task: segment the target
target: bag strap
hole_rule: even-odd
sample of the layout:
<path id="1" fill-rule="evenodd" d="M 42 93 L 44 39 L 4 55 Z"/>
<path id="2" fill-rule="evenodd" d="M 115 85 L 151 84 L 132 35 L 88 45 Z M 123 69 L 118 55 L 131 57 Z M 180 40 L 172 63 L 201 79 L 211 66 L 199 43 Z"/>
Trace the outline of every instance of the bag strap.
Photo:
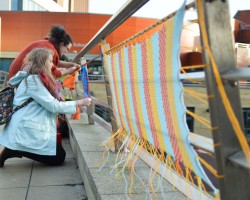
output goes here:
<path id="1" fill-rule="evenodd" d="M 34 100 L 31 98 L 29 98 L 29 99 L 25 101 L 22 105 L 18 106 L 14 109 L 13 113 L 22 108 Z"/>

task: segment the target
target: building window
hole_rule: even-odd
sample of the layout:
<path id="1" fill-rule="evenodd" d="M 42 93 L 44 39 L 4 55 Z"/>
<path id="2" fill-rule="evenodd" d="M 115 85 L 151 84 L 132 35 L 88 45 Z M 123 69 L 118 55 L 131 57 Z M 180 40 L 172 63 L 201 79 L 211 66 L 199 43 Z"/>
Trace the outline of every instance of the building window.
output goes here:
<path id="1" fill-rule="evenodd" d="M 250 137 L 250 108 L 243 108 L 243 115 L 244 127 L 245 135 L 248 137 Z"/>
<path id="2" fill-rule="evenodd" d="M 111 119 L 109 113 L 109 109 L 106 107 L 99 105 L 95 105 L 95 113 L 99 116 L 105 120 L 105 121 L 110 123 L 111 121 Z"/>
<path id="3" fill-rule="evenodd" d="M 23 11 L 45 11 L 47 10 L 32 0 L 23 0 Z"/>
<path id="4" fill-rule="evenodd" d="M 88 76 L 89 80 L 102 80 L 103 78 L 102 66 L 102 62 L 100 61 L 92 61 L 92 62 L 88 64 Z"/>
<path id="5" fill-rule="evenodd" d="M 190 132 L 194 132 L 194 118 L 188 114 L 186 114 L 186 122 Z M 189 111 L 194 113 L 195 112 L 195 108 L 193 107 L 187 107 L 187 111 L 188 109 Z"/>
<path id="6" fill-rule="evenodd" d="M 11 10 L 14 11 L 22 11 L 22 7 L 23 1 L 17 0 L 12 0 L 11 3 Z"/>
<path id="7" fill-rule="evenodd" d="M 11 59 L 13 58 L 0 58 L 0 70 L 8 72 L 9 71 L 9 67 L 14 59 L 15 58 Z"/>

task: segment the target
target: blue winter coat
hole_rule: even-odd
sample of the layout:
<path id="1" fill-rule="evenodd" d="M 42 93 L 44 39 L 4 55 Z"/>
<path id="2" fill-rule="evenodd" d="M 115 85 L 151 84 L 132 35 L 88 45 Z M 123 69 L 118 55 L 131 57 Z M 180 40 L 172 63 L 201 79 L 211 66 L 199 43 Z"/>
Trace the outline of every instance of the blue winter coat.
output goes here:
<path id="1" fill-rule="evenodd" d="M 5 125 L 4 129 L 0 135 L 0 144 L 11 149 L 24 151 L 42 155 L 56 155 L 56 113 L 68 114 L 72 114 L 76 113 L 76 102 L 74 101 L 61 102 L 54 98 L 51 94 L 46 88 L 41 81 L 37 75 L 30 75 L 27 79 L 27 87 L 24 78 L 26 75 L 26 71 L 19 71 L 16 76 L 10 79 L 10 85 L 16 85 L 20 83 L 17 89 L 14 99 L 13 103 L 15 107 L 21 104 L 31 97 L 35 100 L 33 101 L 13 114 L 13 115 L 9 123 Z"/>

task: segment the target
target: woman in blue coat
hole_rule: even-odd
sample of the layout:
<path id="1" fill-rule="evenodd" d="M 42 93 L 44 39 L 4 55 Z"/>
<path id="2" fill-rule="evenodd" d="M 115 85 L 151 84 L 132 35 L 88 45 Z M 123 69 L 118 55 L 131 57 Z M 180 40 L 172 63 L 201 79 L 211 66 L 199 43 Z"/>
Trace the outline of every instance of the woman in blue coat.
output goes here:
<path id="1" fill-rule="evenodd" d="M 51 72 L 51 69 L 53 65 L 53 53 L 51 50 L 43 48 L 36 48 L 27 55 L 25 59 L 26 67 L 24 71 L 20 71 L 17 75 L 10 79 L 9 83 L 14 86 L 18 86 L 16 92 L 13 103 L 14 108 L 32 97 L 33 101 L 13 114 L 11 119 L 8 124 L 6 124 L 0 136 L 0 144 L 5 147 L 0 155 L 0 167 L 3 167 L 5 160 L 10 158 L 23 156 L 49 165 L 59 165 L 64 162 L 66 153 L 62 146 L 56 142 L 56 114 L 75 114 L 78 106 L 88 106 L 91 102 L 90 98 L 83 99 L 75 101 L 69 101 L 65 102 L 61 101 L 57 92 L 56 83 Z"/>

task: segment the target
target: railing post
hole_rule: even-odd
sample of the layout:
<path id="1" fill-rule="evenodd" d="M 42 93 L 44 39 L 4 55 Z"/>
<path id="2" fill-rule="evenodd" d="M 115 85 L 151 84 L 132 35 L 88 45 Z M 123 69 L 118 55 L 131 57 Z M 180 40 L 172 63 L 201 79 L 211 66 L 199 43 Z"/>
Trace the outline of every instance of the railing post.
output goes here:
<path id="1" fill-rule="evenodd" d="M 88 121 L 90 125 L 94 125 L 94 120 L 91 116 L 93 115 L 94 111 L 94 104 L 92 101 L 91 103 L 88 107 L 87 105 L 87 109 Z"/>
<path id="2" fill-rule="evenodd" d="M 217 170 L 219 177 L 219 183 L 221 200 L 249 200 L 250 196 L 250 191 L 248 188 L 250 184 L 250 174 L 249 167 L 246 162 L 246 157 L 243 156 L 242 149 L 236 134 L 233 124 L 230 120 L 228 113 L 228 104 L 225 104 L 225 97 L 226 95 L 229 102 L 242 130 L 243 130 L 242 110 L 240 100 L 238 81 L 228 80 L 222 80 L 225 95 L 222 95 L 223 90 L 219 88 L 220 84 L 219 80 L 222 75 L 232 70 L 236 69 L 236 62 L 234 50 L 234 46 L 233 33 L 231 28 L 228 1 L 222 0 L 196 0 L 197 4 L 200 28 L 202 37 L 202 42 L 204 47 L 203 56 L 204 62 L 210 67 L 206 67 L 205 70 L 207 89 L 208 96 L 212 96 L 214 98 L 209 98 L 209 108 L 213 130 L 213 136 L 216 161 L 217 161 Z M 240 154 L 238 163 L 235 161 L 234 156 Z M 211 61 L 211 55 L 212 53 L 216 66 Z M 213 73 L 218 70 L 219 77 Z M 211 49 L 211 54 L 209 53 L 209 48 Z"/>
<path id="3" fill-rule="evenodd" d="M 111 90 L 109 84 L 108 72 L 106 70 L 105 66 L 107 66 L 107 65 L 104 60 L 102 56 L 102 64 L 104 77 L 105 87 L 106 87 L 107 99 L 109 107 L 108 108 L 111 121 L 112 130 L 112 134 L 113 133 L 117 132 L 118 129 L 117 124 L 115 120 L 115 117 L 113 111 L 113 107 Z M 105 50 L 109 50 L 110 48 L 108 44 L 106 44 L 105 40 L 102 40 L 101 53 L 104 54 Z M 114 147 L 115 147 L 115 151 L 119 151 L 118 150 L 120 146 L 120 142 L 117 140 L 115 140 Z"/>

